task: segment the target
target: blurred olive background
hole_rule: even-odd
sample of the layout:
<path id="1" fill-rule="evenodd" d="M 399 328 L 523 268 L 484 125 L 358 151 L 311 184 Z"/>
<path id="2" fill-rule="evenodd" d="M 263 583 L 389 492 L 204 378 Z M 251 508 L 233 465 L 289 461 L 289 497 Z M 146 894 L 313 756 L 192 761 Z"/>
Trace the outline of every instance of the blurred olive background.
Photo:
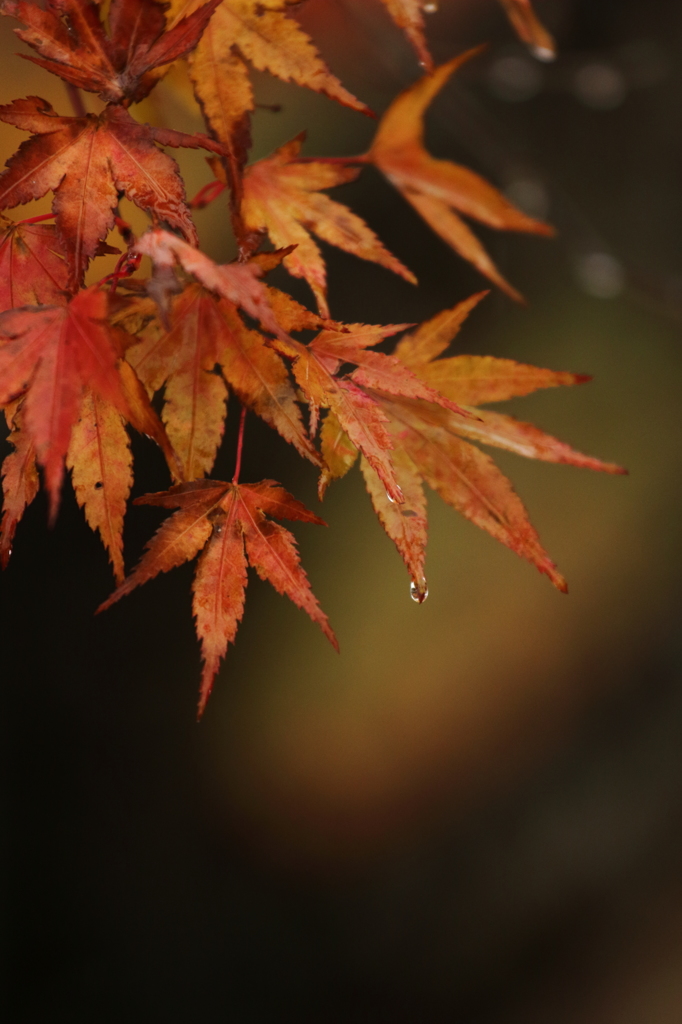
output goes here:
<path id="1" fill-rule="evenodd" d="M 200 726 L 194 720 L 200 660 L 190 614 L 191 566 L 156 580 L 98 619 L 92 612 L 113 586 L 105 555 L 67 491 L 56 528 L 48 532 L 43 496 L 29 510 L 2 581 L 4 955 L 6 1020 L 14 1022 L 345 1022 L 533 1024 L 671 1024 L 682 1019 L 682 613 L 680 514 L 682 255 L 682 10 L 677 0 L 538 0 L 537 7 L 560 40 L 559 61 L 542 65 L 525 54 L 493 0 L 442 0 L 428 24 L 436 60 L 487 39 L 490 49 L 443 90 L 428 114 L 430 151 L 479 169 L 526 209 L 558 225 L 556 242 L 480 231 L 507 277 L 529 298 L 525 309 L 494 293 L 475 311 L 455 347 L 595 375 L 593 384 L 514 401 L 512 411 L 593 454 L 627 465 L 630 477 L 615 478 L 498 455 L 572 590 L 563 598 L 535 571 L 432 497 L 427 603 L 413 604 L 402 562 L 377 524 L 357 471 L 333 487 L 319 509 L 313 470 L 266 428 L 249 416 L 243 480 L 276 477 L 327 520 L 330 529 L 297 528 L 305 567 L 341 641 L 339 657 L 302 613 L 252 578 L 245 618 Z M 480 288 L 482 280 L 428 230 L 390 186 L 370 170 L 338 193 L 420 277 L 419 287 L 329 249 L 331 312 L 345 321 L 420 321 Z M 379 111 L 419 74 L 413 55 L 376 0 L 308 0 L 297 12 L 344 83 Z M 256 113 L 254 157 L 263 156 L 306 127 L 308 154 L 361 153 L 374 132 L 372 122 L 311 93 L 257 74 L 258 100 L 283 109 Z M 2 19 L 0 82 L 5 99 L 36 93 L 69 112 L 62 84 L 12 54 L 21 48 Z M 201 125 L 176 71 L 137 115 L 189 130 Z M 205 249 L 218 260 L 232 258 L 224 202 L 197 215 Z M 136 439 L 137 493 L 166 487 L 165 467 L 150 442 Z M 162 518 L 152 508 L 135 508 L 125 527 L 130 565 Z M 210 178 L 201 153 L 179 154 L 190 195 Z M 216 476 L 232 473 L 236 414 L 233 404 Z M 3 159 L 24 135 L 1 125 Z M 281 273 L 278 282 L 309 302 L 306 287 Z"/>

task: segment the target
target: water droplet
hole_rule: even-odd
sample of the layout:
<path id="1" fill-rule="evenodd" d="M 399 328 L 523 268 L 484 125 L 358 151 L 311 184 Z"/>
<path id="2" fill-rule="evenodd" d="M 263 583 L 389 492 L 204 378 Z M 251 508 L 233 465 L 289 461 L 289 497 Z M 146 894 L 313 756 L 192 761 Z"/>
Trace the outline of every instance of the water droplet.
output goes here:
<path id="1" fill-rule="evenodd" d="M 423 577 L 418 583 L 413 580 L 410 584 L 410 595 L 413 601 L 420 604 L 424 602 L 427 599 L 429 592 L 426 579 Z"/>
<path id="2" fill-rule="evenodd" d="M 386 496 L 389 502 L 391 503 L 395 503 L 395 499 L 387 492 L 386 491 Z"/>
<path id="3" fill-rule="evenodd" d="M 423 4 L 423 9 L 424 13 L 430 14 L 438 12 L 438 3 L 432 2 L 428 2 Z"/>
<path id="4" fill-rule="evenodd" d="M 547 47 L 541 46 L 530 46 L 530 53 L 538 60 L 545 63 L 549 63 L 555 61 L 557 56 L 555 51 Z"/>

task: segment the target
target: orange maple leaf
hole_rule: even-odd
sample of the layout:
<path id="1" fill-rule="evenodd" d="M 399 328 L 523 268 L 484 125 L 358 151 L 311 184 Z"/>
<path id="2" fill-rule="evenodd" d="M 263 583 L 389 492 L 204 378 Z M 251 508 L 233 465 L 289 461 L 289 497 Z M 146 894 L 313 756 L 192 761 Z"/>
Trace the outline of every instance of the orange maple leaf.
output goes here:
<path id="1" fill-rule="evenodd" d="M 396 479 L 391 456 L 393 442 L 386 429 L 387 418 L 370 391 L 380 389 L 388 394 L 425 399 L 467 415 L 459 406 L 426 385 L 407 367 L 394 357 L 367 350 L 408 325 L 337 325 L 322 330 L 307 346 L 291 339 L 274 343 L 282 353 L 293 359 L 293 374 L 309 404 L 311 416 L 310 434 L 315 436 L 320 408 L 330 409 L 343 430 L 377 472 L 392 500 L 402 502 L 403 496 Z M 328 464 L 321 477 L 320 494 L 324 493 L 327 482 L 339 474 Z M 358 368 L 350 375 L 338 376 L 341 365 L 351 363 Z"/>
<path id="2" fill-rule="evenodd" d="M 383 116 L 366 160 L 375 164 L 427 222 L 450 246 L 515 300 L 522 297 L 501 275 L 479 241 L 458 214 L 463 214 L 496 229 L 512 230 L 550 236 L 554 233 L 549 225 L 525 215 L 479 175 L 462 166 L 430 156 L 423 146 L 423 116 L 429 104 L 455 71 L 482 50 L 478 47 L 455 58 L 424 77 L 397 97 Z"/>
<path id="3" fill-rule="evenodd" d="M 14 30 L 20 38 L 39 53 L 40 57 L 23 56 L 75 86 L 98 94 L 107 102 L 139 102 L 156 83 L 158 76 L 149 72 L 186 55 L 197 43 L 219 0 L 200 1 L 190 15 L 167 32 L 163 5 L 155 0 L 112 0 L 109 10 L 110 37 L 105 34 L 97 5 L 89 0 L 54 0 L 45 10 L 29 0 L 2 0 L 0 13 L 18 18 L 27 28 Z"/>
<path id="4" fill-rule="evenodd" d="M 247 231 L 257 235 L 266 232 L 276 247 L 293 244 L 297 247 L 283 259 L 284 264 L 292 275 L 307 280 L 316 298 L 320 314 L 329 317 L 326 295 L 326 272 L 324 260 L 311 232 L 326 242 L 366 260 L 378 263 L 416 284 L 416 278 L 397 258 L 390 253 L 364 221 L 346 206 L 331 199 L 321 191 L 353 180 L 360 174 L 358 169 L 314 161 L 296 162 L 306 133 L 302 133 L 269 157 L 259 160 L 247 169 L 243 184 L 244 191 L 242 214 Z"/>
<path id="5" fill-rule="evenodd" d="M 322 462 L 306 433 L 286 365 L 260 333 L 244 326 L 234 303 L 225 298 L 218 299 L 198 284 L 191 284 L 173 301 L 169 332 L 156 320 L 146 332 L 147 336 L 128 351 L 127 358 L 150 391 L 157 391 L 165 384 L 164 405 L 162 415 L 171 442 L 183 465 L 185 479 L 191 480 L 210 472 L 223 433 L 227 396 L 226 382 L 232 388 L 239 400 L 273 427 L 304 456 L 319 466 Z M 213 372 L 217 364 L 221 367 L 222 377 Z"/>
<path id="6" fill-rule="evenodd" d="M 480 293 L 435 317 L 399 342 L 393 355 L 425 382 L 469 411 L 469 417 L 424 400 L 389 395 L 374 387 L 369 393 L 377 401 L 387 419 L 386 428 L 392 440 L 392 467 L 403 498 L 399 505 L 385 486 L 385 481 L 368 459 L 361 460 L 362 471 L 375 509 L 388 536 L 394 541 L 412 577 L 414 599 L 423 600 L 427 589 L 423 570 L 426 541 L 426 506 L 422 480 L 437 491 L 448 504 L 548 575 L 559 590 L 566 590 L 566 583 L 541 545 L 519 498 L 490 457 L 462 438 L 509 450 L 526 457 L 619 474 L 626 472 L 620 467 L 583 454 L 529 424 L 519 422 L 511 417 L 477 407 L 481 404 L 522 396 L 541 388 L 580 384 L 590 379 L 583 375 L 547 370 L 492 357 L 461 356 L 439 359 L 471 310 L 488 293 Z M 321 479 L 321 486 L 345 474 L 355 462 L 354 445 L 335 418 L 322 428 L 322 454 L 329 468 Z"/>
<path id="7" fill-rule="evenodd" d="M 242 173 L 251 143 L 250 116 L 254 108 L 253 91 L 245 59 L 260 71 L 266 70 L 285 81 L 291 81 L 321 93 L 353 109 L 370 114 L 369 108 L 346 90 L 325 64 L 309 37 L 295 20 L 287 16 L 286 8 L 292 4 L 288 0 L 223 0 L 213 15 L 197 47 L 189 58 L 189 70 L 195 94 L 212 134 L 224 147 L 223 165 L 231 192 L 231 205 L 235 232 L 241 245 L 245 231 L 239 212 L 242 198 Z M 179 18 L 186 17 L 198 8 L 198 0 L 171 0 L 168 23 L 175 27 Z"/>
<path id="8" fill-rule="evenodd" d="M 208 119 L 220 139 L 224 123 L 222 92 L 218 78 L 224 71 L 223 62 L 233 47 L 260 71 L 265 70 L 280 78 L 325 94 L 343 104 L 359 111 L 370 113 L 369 108 L 346 90 L 338 79 L 329 70 L 309 37 L 295 20 L 287 16 L 286 8 L 296 5 L 299 0 L 222 0 L 212 17 L 203 39 L 193 59 L 193 77 L 199 81 L 199 99 L 207 109 Z M 175 26 L 180 18 L 187 17 L 198 8 L 200 0 L 171 0 L 168 16 L 171 27 Z M 233 110 L 233 102 L 228 96 L 225 110 Z M 226 84 L 230 82 L 228 68 Z M 232 118 L 228 112 L 227 123 Z"/>
<path id="9" fill-rule="evenodd" d="M 248 563 L 280 593 L 287 596 L 315 622 L 338 651 L 336 638 L 312 591 L 299 559 L 294 538 L 290 532 L 266 517 L 271 516 L 321 525 L 326 525 L 275 482 L 267 480 L 253 485 L 242 485 L 211 480 L 197 480 L 162 492 L 137 498 L 135 503 L 180 509 L 164 523 L 147 546 L 147 551 L 134 571 L 97 610 L 103 611 L 139 585 L 193 558 L 204 548 L 198 563 L 193 586 L 193 610 L 204 663 L 200 692 L 199 715 L 203 713 L 221 660 L 235 637 L 243 612 Z"/>
<path id="10" fill-rule="evenodd" d="M 98 532 L 109 555 L 117 583 L 125 578 L 122 531 L 127 502 L 133 482 L 132 453 L 123 417 L 115 406 L 107 402 L 88 388 L 83 393 L 79 417 L 72 430 L 65 464 L 71 470 L 72 483 L 78 504 L 83 508 L 89 527 Z"/>
<path id="11" fill-rule="evenodd" d="M 79 118 L 58 116 L 48 102 L 37 97 L 29 97 L 0 107 L 0 119 L 35 134 L 21 145 L 0 177 L 0 209 L 16 206 L 41 197 L 51 190 L 55 193 L 53 205 L 59 239 L 71 267 L 71 286 L 77 286 L 82 280 L 89 261 L 96 253 L 100 242 L 114 226 L 114 212 L 121 192 L 155 219 L 166 221 L 192 241 L 197 237 L 185 199 L 184 186 L 174 160 L 158 150 L 155 144 L 216 150 L 216 144 L 206 137 L 156 128 L 138 123 L 120 106 L 108 105 L 99 116 L 91 114 Z"/>

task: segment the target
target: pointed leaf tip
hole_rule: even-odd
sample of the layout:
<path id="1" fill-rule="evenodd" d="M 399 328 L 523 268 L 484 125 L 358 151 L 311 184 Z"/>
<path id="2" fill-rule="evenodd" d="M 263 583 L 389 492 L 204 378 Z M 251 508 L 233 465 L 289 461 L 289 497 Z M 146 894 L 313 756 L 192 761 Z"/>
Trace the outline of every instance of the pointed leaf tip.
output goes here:
<path id="1" fill-rule="evenodd" d="M 436 68 L 398 96 L 383 116 L 367 156 L 445 242 L 515 301 L 525 303 L 523 296 L 505 280 L 478 239 L 463 220 L 462 215 L 499 230 L 511 230 L 546 236 L 553 234 L 552 226 L 528 216 L 518 209 L 500 192 L 479 175 L 450 161 L 433 158 L 424 147 L 424 115 L 428 106 L 453 73 L 467 61 L 481 52 L 483 47 L 477 47 Z"/>

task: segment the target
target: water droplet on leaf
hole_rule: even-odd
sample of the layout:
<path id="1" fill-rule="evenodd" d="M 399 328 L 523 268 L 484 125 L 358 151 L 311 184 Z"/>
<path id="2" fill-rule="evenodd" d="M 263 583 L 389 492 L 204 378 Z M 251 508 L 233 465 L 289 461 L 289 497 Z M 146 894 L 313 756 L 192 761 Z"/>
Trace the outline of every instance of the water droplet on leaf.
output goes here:
<path id="1" fill-rule="evenodd" d="M 420 604 L 424 602 L 427 599 L 429 592 L 426 580 L 424 577 L 418 583 L 413 580 L 410 584 L 410 595 L 413 601 Z"/>
<path id="2" fill-rule="evenodd" d="M 537 45 L 529 48 L 532 55 L 538 60 L 547 63 L 555 61 L 557 56 L 555 51 L 547 47 Z"/>

